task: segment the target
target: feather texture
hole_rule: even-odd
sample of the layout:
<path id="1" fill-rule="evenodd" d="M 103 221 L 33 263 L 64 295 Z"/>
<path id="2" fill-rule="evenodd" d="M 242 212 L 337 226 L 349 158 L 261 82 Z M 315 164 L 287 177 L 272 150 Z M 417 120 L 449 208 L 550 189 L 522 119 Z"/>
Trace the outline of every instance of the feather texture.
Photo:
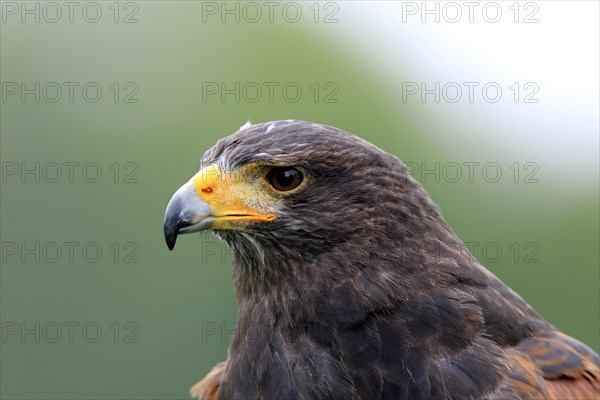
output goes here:
<path id="1" fill-rule="evenodd" d="M 401 161 L 365 141 L 336 128 L 300 121 L 280 121 L 248 126 L 218 142 L 201 160 L 202 165 L 218 164 L 222 170 L 233 173 L 248 165 L 290 165 L 304 172 L 307 183 L 300 191 L 272 198 L 278 219 L 268 224 L 249 224 L 242 230 L 215 231 L 234 249 L 234 281 L 240 306 L 238 328 L 231 342 L 228 360 L 218 366 L 192 390 L 193 396 L 203 399 L 531 399 L 598 399 L 600 376 L 598 355 L 580 342 L 558 331 L 516 294 L 482 266 L 470 254 L 445 221 L 422 187 L 410 176 Z"/>

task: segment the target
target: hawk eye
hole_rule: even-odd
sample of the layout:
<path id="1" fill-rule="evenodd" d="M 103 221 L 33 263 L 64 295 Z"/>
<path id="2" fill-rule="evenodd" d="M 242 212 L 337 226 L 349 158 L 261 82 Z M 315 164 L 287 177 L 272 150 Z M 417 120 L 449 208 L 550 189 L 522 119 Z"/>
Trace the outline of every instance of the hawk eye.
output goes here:
<path id="1" fill-rule="evenodd" d="M 296 188 L 302 183 L 303 179 L 303 174 L 298 170 L 292 167 L 274 167 L 268 172 L 266 176 L 266 180 L 270 183 L 275 190 L 280 191 L 288 191 L 292 190 Z"/>

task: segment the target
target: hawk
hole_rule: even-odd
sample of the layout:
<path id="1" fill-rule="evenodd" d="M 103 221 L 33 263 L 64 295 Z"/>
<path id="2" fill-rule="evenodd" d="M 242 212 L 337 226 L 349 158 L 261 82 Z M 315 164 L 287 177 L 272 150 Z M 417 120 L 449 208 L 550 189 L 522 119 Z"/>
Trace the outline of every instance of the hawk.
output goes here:
<path id="1" fill-rule="evenodd" d="M 410 177 L 406 167 L 398 158 L 355 136 L 336 128 L 303 121 L 288 120 L 245 125 L 232 135 L 222 139 L 202 157 L 200 170 L 172 196 L 164 216 L 164 232 L 168 248 L 173 249 L 178 235 L 210 229 L 234 250 L 233 277 L 239 305 L 239 316 L 226 361 L 218 365 L 191 390 L 200 399 L 588 399 L 599 398 L 600 380 L 599 357 L 589 347 L 555 328 L 518 295 L 477 262 L 449 226 L 420 184 Z"/>

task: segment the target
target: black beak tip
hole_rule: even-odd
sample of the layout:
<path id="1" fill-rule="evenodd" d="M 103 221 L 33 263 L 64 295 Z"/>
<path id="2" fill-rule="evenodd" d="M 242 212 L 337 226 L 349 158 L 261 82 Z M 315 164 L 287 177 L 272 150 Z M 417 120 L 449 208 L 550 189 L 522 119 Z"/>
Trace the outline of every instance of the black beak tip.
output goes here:
<path id="1" fill-rule="evenodd" d="M 177 229 L 173 229 L 173 228 L 166 225 L 164 227 L 164 231 L 165 239 L 167 246 L 171 251 L 173 250 L 175 246 L 178 233 Z"/>

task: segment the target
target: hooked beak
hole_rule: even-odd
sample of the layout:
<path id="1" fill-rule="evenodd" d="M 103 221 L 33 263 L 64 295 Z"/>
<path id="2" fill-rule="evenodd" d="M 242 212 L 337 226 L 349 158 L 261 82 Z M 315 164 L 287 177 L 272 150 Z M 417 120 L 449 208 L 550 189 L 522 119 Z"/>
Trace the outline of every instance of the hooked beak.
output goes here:
<path id="1" fill-rule="evenodd" d="M 173 250 L 179 233 L 190 233 L 208 229 L 215 219 L 212 209 L 210 205 L 197 196 L 195 188 L 191 180 L 177 190 L 169 202 L 166 209 L 164 219 L 164 233 L 166 242 L 169 250 Z"/>
<path id="2" fill-rule="evenodd" d="M 170 250 L 174 248 L 178 234 L 195 232 L 207 229 L 242 229 L 243 224 L 249 222 L 268 222 L 276 219 L 276 215 L 272 213 L 262 213 L 248 204 L 252 197 L 257 197 L 257 189 L 249 182 L 239 181 L 236 174 L 224 172 L 213 164 L 203 168 L 193 177 L 175 192 L 168 204 L 164 218 L 164 232 L 166 243 Z"/>

